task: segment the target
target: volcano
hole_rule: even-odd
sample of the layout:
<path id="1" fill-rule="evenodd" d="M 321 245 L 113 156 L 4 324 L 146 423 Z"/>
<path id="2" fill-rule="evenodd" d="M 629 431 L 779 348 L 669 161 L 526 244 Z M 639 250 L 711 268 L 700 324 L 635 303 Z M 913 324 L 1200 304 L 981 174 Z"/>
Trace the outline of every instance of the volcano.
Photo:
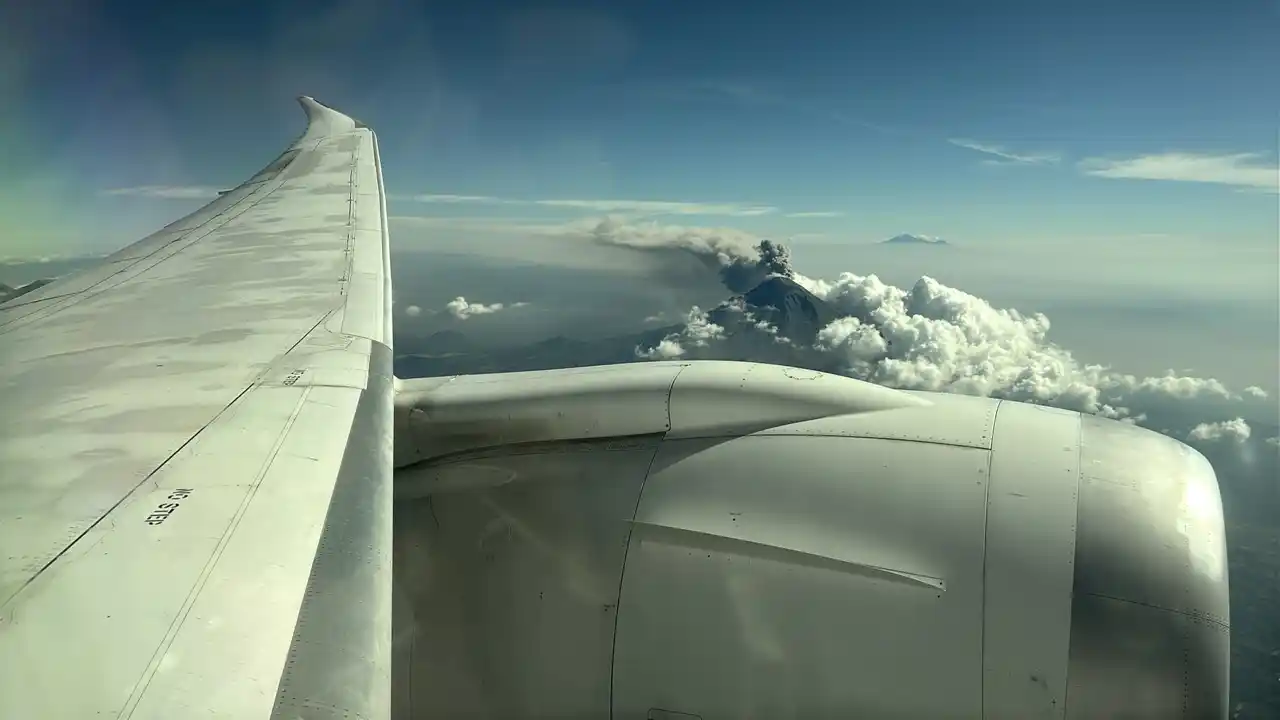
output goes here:
<path id="1" fill-rule="evenodd" d="M 790 278 L 778 275 L 766 279 L 751 290 L 726 302 L 708 313 L 710 319 L 731 333 L 741 330 L 742 325 L 763 322 L 776 328 L 779 335 L 800 344 L 809 345 L 813 343 L 819 330 L 837 318 L 838 314 L 830 304 L 810 292 Z"/>

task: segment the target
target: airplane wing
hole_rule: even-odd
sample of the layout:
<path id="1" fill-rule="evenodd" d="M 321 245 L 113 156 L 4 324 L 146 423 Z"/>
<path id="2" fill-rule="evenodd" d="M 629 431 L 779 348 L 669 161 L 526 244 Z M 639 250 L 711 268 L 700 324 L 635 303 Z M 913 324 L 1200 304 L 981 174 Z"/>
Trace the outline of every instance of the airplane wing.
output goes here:
<path id="1" fill-rule="evenodd" d="M 369 128 L 304 96 L 307 129 L 284 153 L 239 187 L 94 267 L 28 292 L 0 306 L 0 718 L 386 717 L 390 705 L 392 433 L 391 292 L 384 192 L 376 138 Z"/>

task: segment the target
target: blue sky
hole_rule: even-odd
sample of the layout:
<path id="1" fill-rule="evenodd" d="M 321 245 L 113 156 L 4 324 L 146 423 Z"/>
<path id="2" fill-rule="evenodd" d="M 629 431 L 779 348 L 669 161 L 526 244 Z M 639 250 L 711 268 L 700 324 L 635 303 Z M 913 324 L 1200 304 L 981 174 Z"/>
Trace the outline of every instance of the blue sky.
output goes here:
<path id="1" fill-rule="evenodd" d="M 266 162 L 300 129 L 294 95 L 309 93 L 368 122 L 379 131 L 393 215 L 547 222 L 609 212 L 684 224 L 726 225 L 798 242 L 865 242 L 908 230 L 975 244 L 1058 242 L 1081 238 L 1153 243 L 1171 237 L 1270 248 L 1277 244 L 1277 149 L 1280 4 L 1273 0 L 1086 2 L 793 2 L 681 3 L 656 0 L 602 3 L 332 1 L 232 3 L 203 7 L 135 0 L 105 4 L 66 0 L 0 10 L 1 256 L 109 250 L 199 205 L 209 190 L 235 184 Z"/>

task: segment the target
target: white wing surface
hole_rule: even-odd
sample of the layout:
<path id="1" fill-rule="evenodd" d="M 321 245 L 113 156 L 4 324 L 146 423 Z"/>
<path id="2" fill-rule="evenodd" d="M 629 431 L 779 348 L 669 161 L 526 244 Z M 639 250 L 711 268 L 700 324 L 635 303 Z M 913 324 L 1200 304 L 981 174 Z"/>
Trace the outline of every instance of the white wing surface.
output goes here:
<path id="1" fill-rule="evenodd" d="M 307 130 L 284 153 L 247 182 L 89 270 L 61 279 L 0 306 L 0 718 L 383 718 L 389 713 L 391 616 L 392 342 L 385 202 L 376 137 L 363 125 L 304 96 Z"/>

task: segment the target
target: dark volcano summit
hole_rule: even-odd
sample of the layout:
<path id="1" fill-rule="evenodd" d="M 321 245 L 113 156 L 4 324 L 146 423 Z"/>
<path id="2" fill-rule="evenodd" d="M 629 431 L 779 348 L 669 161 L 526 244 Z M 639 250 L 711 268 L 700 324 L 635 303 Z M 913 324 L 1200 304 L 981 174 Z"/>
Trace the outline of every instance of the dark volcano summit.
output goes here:
<path id="1" fill-rule="evenodd" d="M 779 335 L 798 343 L 808 345 L 813 343 L 819 330 L 838 317 L 833 307 L 788 277 L 776 275 L 769 277 L 745 294 L 734 298 L 708 313 L 711 320 L 731 333 L 740 330 L 742 325 L 763 322 L 776 328 Z"/>

